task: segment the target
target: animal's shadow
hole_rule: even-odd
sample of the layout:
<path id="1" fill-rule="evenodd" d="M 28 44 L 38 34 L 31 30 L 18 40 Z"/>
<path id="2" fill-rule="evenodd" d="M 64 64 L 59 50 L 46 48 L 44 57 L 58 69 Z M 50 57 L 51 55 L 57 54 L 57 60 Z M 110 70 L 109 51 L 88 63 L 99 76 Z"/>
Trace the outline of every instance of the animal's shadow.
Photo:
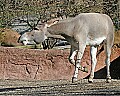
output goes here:
<path id="1" fill-rule="evenodd" d="M 118 58 L 111 62 L 110 68 L 110 72 L 112 79 L 119 79 L 120 77 L 120 55 Z M 93 78 L 98 79 L 105 79 L 106 77 L 106 73 L 107 69 L 106 71 L 106 65 L 105 67 L 96 72 L 95 73 L 95 77 Z M 89 76 L 88 76 L 84 78 L 89 78 Z"/>

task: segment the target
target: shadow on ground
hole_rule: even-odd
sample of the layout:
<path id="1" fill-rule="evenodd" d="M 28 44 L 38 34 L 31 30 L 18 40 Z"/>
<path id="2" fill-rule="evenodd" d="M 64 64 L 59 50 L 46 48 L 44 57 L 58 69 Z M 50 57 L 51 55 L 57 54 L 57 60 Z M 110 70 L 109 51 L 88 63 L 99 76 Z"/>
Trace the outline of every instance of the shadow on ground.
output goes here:
<path id="1" fill-rule="evenodd" d="M 120 55 L 118 58 L 111 62 L 110 69 L 110 71 L 112 79 L 119 79 L 120 77 Z M 95 77 L 93 78 L 98 79 L 105 79 L 106 77 L 106 67 L 103 68 L 99 70 L 100 71 L 95 72 Z M 88 75 L 86 78 L 85 76 L 85 79 L 89 77 Z"/>

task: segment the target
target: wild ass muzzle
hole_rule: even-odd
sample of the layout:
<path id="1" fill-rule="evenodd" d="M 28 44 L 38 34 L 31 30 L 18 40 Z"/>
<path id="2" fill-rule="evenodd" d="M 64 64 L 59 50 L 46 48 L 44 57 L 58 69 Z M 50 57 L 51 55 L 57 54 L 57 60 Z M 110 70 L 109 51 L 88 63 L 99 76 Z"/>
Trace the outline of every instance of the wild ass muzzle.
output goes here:
<path id="1" fill-rule="evenodd" d="M 69 60 L 71 63 L 75 65 L 75 69 L 74 74 L 72 80 L 72 82 L 76 81 L 78 76 L 78 73 L 79 69 L 84 70 L 83 66 L 82 68 L 80 64 L 80 63 L 84 53 L 84 51 L 87 45 L 91 46 L 90 47 L 91 61 L 92 65 L 91 66 L 90 76 L 88 80 L 91 84 L 93 82 L 95 66 L 96 66 L 97 60 L 96 58 L 97 48 L 100 44 L 104 44 L 104 46 L 106 57 L 105 64 L 106 62 L 107 73 L 106 82 L 111 82 L 110 69 L 110 63 L 111 47 L 113 46 L 114 36 L 114 29 L 112 21 L 109 16 L 105 15 L 106 14 L 92 13 L 82 13 L 73 18 L 64 20 L 56 20 L 48 22 L 41 24 L 41 26 L 37 27 L 39 29 L 37 30 L 42 29 L 43 33 L 46 34 L 49 32 L 50 34 L 55 35 L 60 35 L 64 37 L 71 45 Z M 74 58 L 76 55 L 76 61 Z"/>

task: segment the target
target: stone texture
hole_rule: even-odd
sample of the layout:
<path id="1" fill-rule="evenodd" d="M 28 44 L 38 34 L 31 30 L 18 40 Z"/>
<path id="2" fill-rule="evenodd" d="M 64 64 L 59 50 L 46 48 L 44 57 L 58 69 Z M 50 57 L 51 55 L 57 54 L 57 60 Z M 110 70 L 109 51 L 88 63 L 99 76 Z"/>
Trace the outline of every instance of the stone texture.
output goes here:
<path id="1" fill-rule="evenodd" d="M 71 80 L 72 77 L 74 72 L 74 67 L 73 65 L 69 63 L 68 59 L 69 55 L 69 49 L 60 50 L 56 49 L 44 50 L 32 49 L 28 49 L 4 47 L 0 47 L 0 79 L 13 79 L 32 80 L 57 80 L 64 79 Z M 120 48 L 114 48 L 112 49 L 111 62 L 112 62 L 111 67 L 111 74 L 113 78 L 119 78 L 120 66 L 119 64 Z M 104 60 L 105 60 L 105 56 L 104 51 L 100 53 L 97 58 L 98 62 L 96 68 L 95 78 L 105 78 L 106 76 L 106 70 Z M 89 47 L 87 47 L 85 51 L 84 56 L 81 62 L 81 63 L 83 66 L 87 66 L 89 70 L 89 72 L 87 73 L 79 71 L 79 79 L 83 78 L 87 78 L 89 75 L 91 64 L 90 56 L 89 51 Z"/>

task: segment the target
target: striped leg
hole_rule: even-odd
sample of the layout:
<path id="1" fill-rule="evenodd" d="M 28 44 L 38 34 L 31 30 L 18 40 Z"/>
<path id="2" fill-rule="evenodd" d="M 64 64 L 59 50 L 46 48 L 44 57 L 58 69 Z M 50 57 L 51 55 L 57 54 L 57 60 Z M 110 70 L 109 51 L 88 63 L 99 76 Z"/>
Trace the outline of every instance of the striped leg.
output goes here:
<path id="1" fill-rule="evenodd" d="M 85 49 L 85 46 L 84 45 L 82 46 L 83 45 L 79 46 L 79 49 L 77 53 L 77 59 L 75 65 L 75 69 L 74 74 L 72 79 L 72 83 L 73 82 L 77 81 L 78 73 L 80 67 L 82 71 L 83 69 L 84 71 L 83 67 L 81 67 L 80 63 Z"/>

